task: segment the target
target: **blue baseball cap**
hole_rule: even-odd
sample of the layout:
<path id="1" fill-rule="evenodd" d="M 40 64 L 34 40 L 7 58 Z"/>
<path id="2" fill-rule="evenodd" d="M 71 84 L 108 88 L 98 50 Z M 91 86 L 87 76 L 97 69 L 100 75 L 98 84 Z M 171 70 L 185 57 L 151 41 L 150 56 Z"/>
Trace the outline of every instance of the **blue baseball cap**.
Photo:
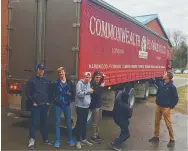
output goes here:
<path id="1" fill-rule="evenodd" d="M 38 71 L 38 69 L 45 70 L 46 70 L 46 67 L 42 64 L 37 64 L 35 70 Z"/>

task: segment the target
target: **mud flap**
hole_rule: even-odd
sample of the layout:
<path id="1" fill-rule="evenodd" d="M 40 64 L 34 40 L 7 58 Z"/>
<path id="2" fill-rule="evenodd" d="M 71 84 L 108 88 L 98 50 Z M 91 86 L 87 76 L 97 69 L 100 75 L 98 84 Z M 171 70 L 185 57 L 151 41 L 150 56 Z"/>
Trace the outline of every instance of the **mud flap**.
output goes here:
<path id="1" fill-rule="evenodd" d="M 114 106 L 115 96 L 115 91 L 113 90 L 103 89 L 102 92 L 101 98 L 102 106 L 103 110 L 108 111 L 112 111 Z"/>

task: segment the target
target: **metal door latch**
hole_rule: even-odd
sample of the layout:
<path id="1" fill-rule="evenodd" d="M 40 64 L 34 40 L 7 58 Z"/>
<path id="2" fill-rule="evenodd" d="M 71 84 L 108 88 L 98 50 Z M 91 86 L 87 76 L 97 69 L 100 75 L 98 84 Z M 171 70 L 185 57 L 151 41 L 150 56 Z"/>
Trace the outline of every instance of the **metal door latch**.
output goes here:
<path id="1" fill-rule="evenodd" d="M 73 27 L 75 28 L 79 28 L 80 27 L 80 23 L 73 23 Z"/>
<path id="2" fill-rule="evenodd" d="M 72 51 L 77 51 L 78 52 L 79 51 L 79 47 L 72 47 Z"/>
<path id="3" fill-rule="evenodd" d="M 81 0 L 75 0 L 72 2 L 77 3 L 81 3 Z"/>

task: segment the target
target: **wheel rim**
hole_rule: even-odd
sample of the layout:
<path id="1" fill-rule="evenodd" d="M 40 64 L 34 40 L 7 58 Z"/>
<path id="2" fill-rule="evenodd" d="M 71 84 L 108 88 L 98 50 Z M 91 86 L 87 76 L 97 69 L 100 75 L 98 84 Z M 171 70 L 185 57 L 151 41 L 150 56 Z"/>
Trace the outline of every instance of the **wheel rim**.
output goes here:
<path id="1" fill-rule="evenodd" d="M 135 97 L 136 96 L 132 95 L 129 102 L 130 102 L 130 107 L 131 109 L 134 105 L 135 101 Z"/>
<path id="2" fill-rule="evenodd" d="M 146 91 L 146 98 L 149 97 L 149 88 L 147 88 Z"/>

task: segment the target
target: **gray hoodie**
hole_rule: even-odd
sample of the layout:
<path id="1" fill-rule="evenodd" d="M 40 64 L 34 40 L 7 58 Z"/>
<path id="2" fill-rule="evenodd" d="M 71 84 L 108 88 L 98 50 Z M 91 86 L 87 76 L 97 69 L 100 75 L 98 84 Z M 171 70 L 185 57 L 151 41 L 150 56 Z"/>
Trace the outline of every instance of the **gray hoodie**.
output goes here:
<path id="1" fill-rule="evenodd" d="M 76 86 L 76 90 L 75 103 L 76 106 L 82 108 L 89 108 L 91 102 L 90 91 L 89 93 L 90 87 L 90 82 L 87 84 L 85 84 L 83 80 L 82 80 L 78 81 L 78 82 Z"/>

